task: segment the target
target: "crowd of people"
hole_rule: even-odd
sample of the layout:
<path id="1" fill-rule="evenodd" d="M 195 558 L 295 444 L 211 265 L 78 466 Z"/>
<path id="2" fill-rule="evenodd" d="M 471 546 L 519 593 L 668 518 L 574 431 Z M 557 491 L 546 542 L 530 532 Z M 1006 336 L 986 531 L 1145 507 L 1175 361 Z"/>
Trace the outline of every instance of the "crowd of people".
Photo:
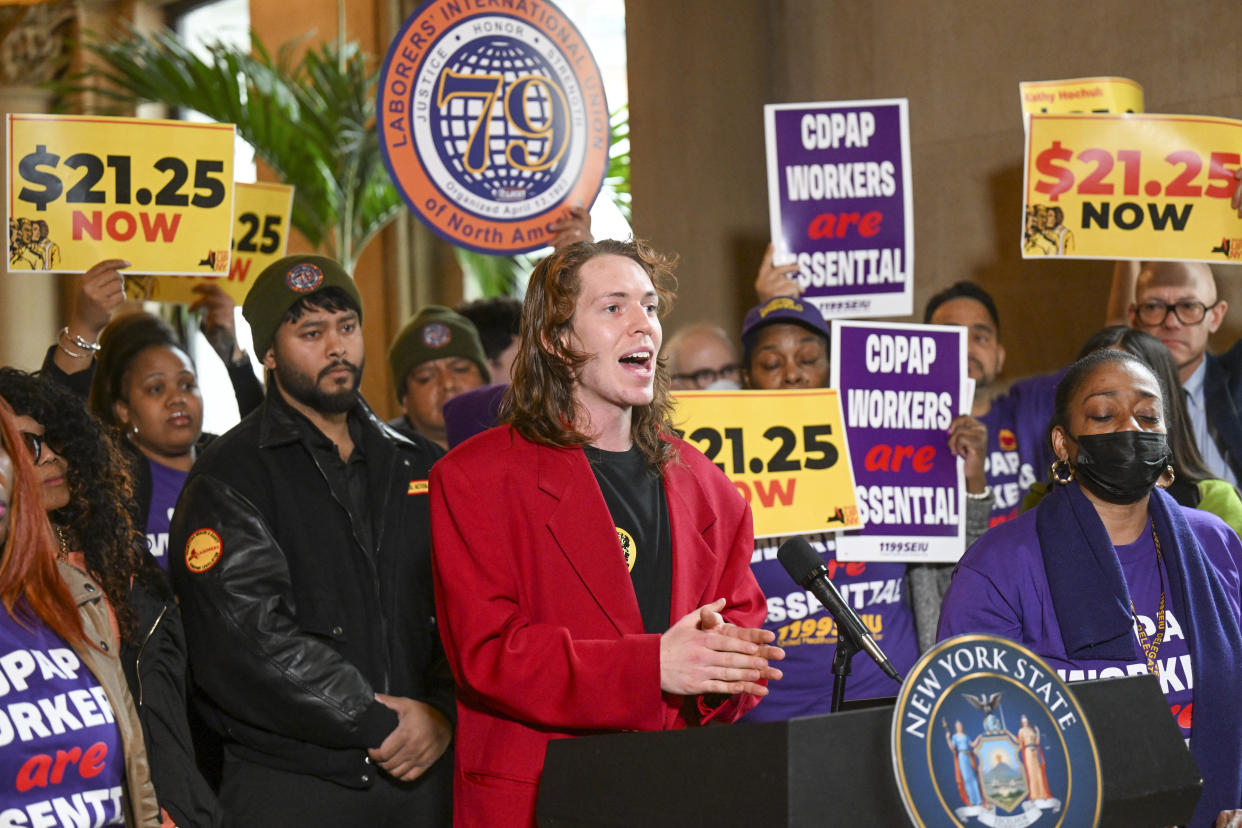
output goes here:
<path id="1" fill-rule="evenodd" d="M 589 733 L 782 720 L 830 711 L 835 624 L 778 565 L 780 538 L 754 539 L 750 511 L 720 470 L 673 433 L 672 394 L 680 391 L 827 388 L 832 358 L 829 325 L 768 248 L 755 282 L 757 301 L 735 334 L 715 320 L 692 321 L 665 342 L 660 321 L 673 302 L 673 260 L 637 242 L 591 241 L 586 213 L 575 210 L 532 275 L 524 298 L 419 308 L 387 351 L 401 415 L 385 424 L 361 397 L 364 309 L 355 281 L 331 258 L 288 255 L 259 274 L 242 306 L 265 383 L 237 345 L 232 300 L 208 287 L 197 302 L 209 342 L 229 371 L 242 421 L 220 437 L 205 433 L 195 365 L 177 335 L 159 317 L 121 307 L 125 261 L 105 260 L 81 277 L 71 314 L 37 374 L 0 368 L 0 662 L 8 691 L 0 722 L 19 749 L 0 752 L 14 788 L 0 793 L 10 824 L 243 825 L 531 825 L 547 742 Z M 1127 322 L 1091 334 L 1074 364 L 1005 385 L 1001 317 L 983 286 L 958 281 L 927 301 L 923 323 L 965 327 L 974 398 L 943 437 L 965 470 L 967 552 L 959 564 L 838 563 L 830 531 L 807 538 L 901 674 L 939 638 L 970 631 L 1002 634 L 1031 648 L 1068 680 L 1154 672 L 1206 781 L 1192 825 L 1242 825 L 1242 541 L 1242 345 L 1212 356 L 1206 343 L 1229 311 L 1206 264 L 1159 262 L 1119 271 L 1113 296 Z M 869 660 L 856 661 L 847 699 L 893 697 L 899 686 Z"/>

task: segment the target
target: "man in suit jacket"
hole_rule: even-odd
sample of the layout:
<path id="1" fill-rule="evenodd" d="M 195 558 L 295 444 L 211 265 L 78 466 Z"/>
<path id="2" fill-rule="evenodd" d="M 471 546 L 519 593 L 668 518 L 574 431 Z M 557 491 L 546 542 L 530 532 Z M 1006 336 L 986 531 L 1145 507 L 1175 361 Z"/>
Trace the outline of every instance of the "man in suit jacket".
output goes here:
<path id="1" fill-rule="evenodd" d="M 1208 337 L 1222 325 L 1228 307 L 1227 301 L 1218 298 L 1214 278 L 1209 265 L 1199 262 L 1153 262 L 1145 264 L 1138 276 L 1135 287 L 1135 302 L 1129 308 L 1130 325 L 1159 338 L 1170 350 L 1178 366 L 1192 427 L 1201 454 L 1213 475 L 1237 486 L 1242 476 L 1242 352 L 1238 344 L 1219 357 L 1207 352 Z"/>
<path id="2" fill-rule="evenodd" d="M 506 424 L 466 441 L 435 466 L 431 480 L 435 586 L 442 638 L 459 687 L 455 796 L 456 825 L 533 825 L 537 786 L 548 740 L 600 731 L 669 729 L 735 719 L 754 706 L 780 672 L 769 663 L 782 657 L 770 633 L 757 628 L 766 614 L 765 600 L 748 568 L 754 542 L 749 508 L 718 468 L 672 433 L 667 369 L 656 360 L 662 336 L 659 315 L 672 298 L 667 261 L 638 243 L 577 243 L 544 259 L 530 278 Z"/>

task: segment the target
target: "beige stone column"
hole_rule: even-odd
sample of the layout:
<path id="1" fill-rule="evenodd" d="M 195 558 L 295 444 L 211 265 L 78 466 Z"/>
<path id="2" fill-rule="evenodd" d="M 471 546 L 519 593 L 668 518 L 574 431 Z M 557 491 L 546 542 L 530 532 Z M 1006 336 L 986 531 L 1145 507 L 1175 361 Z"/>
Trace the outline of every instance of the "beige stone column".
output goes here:
<path id="1" fill-rule="evenodd" d="M 51 93 L 37 85 L 52 77 L 65 55 L 65 34 L 74 17 L 74 6 L 67 2 L 0 9 L 0 113 L 47 112 L 52 100 Z M 28 370 L 37 369 L 61 325 L 60 278 L 55 276 L 7 273 L 7 254 L 3 271 L 0 275 L 0 364 L 16 366 Z M 7 169 L 0 169 L 0 192 L 8 193 Z"/>

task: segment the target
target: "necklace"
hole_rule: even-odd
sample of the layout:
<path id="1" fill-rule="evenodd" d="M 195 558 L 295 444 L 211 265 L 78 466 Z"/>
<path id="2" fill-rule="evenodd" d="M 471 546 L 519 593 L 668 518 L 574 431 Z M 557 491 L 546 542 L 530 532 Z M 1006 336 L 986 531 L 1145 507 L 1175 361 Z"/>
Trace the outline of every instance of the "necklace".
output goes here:
<path id="1" fill-rule="evenodd" d="M 1166 600 L 1163 562 L 1160 542 L 1152 521 L 1152 535 L 1155 547 L 1161 588 L 1154 638 L 1149 639 L 1144 627 L 1138 616 L 1131 597 L 1130 605 L 1140 646 L 1144 652 L 1149 673 L 1159 675 L 1158 653 L 1165 634 L 1166 622 Z"/>
<path id="2" fill-rule="evenodd" d="M 59 526 L 54 527 L 58 542 L 58 546 L 57 557 L 59 561 L 64 561 L 68 560 L 70 548 L 68 539 L 64 529 Z"/>

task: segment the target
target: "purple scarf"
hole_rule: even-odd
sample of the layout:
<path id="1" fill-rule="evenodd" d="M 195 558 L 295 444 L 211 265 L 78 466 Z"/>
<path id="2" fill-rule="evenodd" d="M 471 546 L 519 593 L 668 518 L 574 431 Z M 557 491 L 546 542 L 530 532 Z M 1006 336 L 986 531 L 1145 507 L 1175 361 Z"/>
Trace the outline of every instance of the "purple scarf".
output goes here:
<path id="1" fill-rule="evenodd" d="M 1160 489 L 1153 489 L 1147 508 L 1162 544 L 1172 606 L 1186 634 L 1193 667 L 1195 695 L 1191 751 L 1204 778 L 1204 788 L 1190 826 L 1210 826 L 1220 811 L 1242 807 L 1242 630 L 1232 614 L 1222 586 L 1176 501 Z M 1116 552 L 1097 513 L 1076 482 L 1064 486 L 1056 485 L 1040 503 L 1037 514 L 1037 531 L 1053 604 L 1069 658 L 1131 660 L 1140 655 L 1133 630 L 1129 595 Z"/>

